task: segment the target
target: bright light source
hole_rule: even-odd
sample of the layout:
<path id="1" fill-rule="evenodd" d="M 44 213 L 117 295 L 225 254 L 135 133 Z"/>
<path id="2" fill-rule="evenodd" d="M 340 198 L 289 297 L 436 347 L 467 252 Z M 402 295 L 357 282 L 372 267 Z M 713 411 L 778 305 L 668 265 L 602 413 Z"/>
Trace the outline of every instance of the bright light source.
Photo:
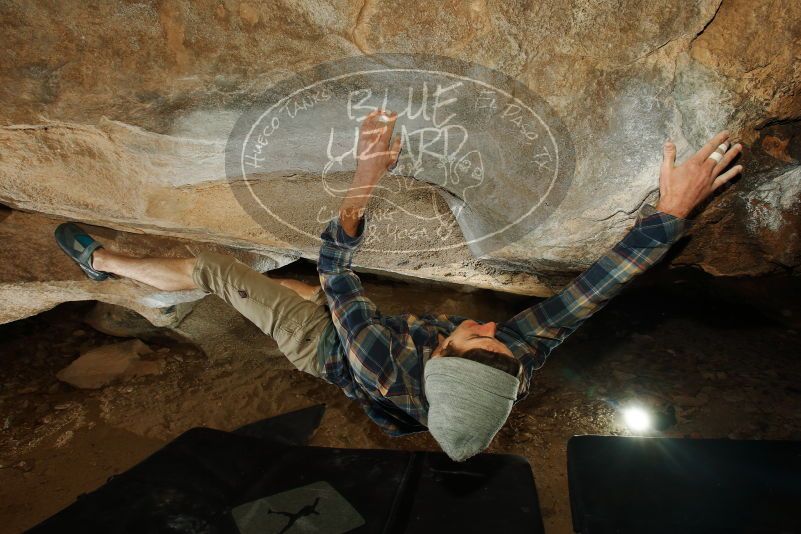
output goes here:
<path id="1" fill-rule="evenodd" d="M 623 412 L 624 420 L 629 429 L 635 432 L 643 432 L 651 428 L 651 419 L 649 414 L 641 407 L 628 407 Z"/>

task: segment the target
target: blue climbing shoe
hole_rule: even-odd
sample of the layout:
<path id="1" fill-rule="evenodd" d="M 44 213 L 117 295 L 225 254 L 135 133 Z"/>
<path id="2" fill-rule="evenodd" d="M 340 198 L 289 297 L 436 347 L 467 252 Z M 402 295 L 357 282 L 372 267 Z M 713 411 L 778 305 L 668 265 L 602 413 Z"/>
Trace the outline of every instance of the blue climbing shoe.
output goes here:
<path id="1" fill-rule="evenodd" d="M 92 266 L 92 255 L 94 251 L 102 246 L 74 223 L 69 222 L 60 224 L 55 230 L 54 234 L 59 247 L 71 258 L 78 264 L 88 277 L 96 281 L 103 281 L 109 277 L 109 273 L 95 270 Z"/>

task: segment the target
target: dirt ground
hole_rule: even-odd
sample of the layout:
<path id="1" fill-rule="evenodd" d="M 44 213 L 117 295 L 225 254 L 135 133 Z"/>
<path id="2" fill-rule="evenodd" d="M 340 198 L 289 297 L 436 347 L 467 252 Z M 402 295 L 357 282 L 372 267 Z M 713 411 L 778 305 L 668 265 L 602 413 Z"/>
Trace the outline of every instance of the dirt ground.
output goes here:
<path id="1" fill-rule="evenodd" d="M 675 412 L 675 422 L 660 435 L 684 437 L 801 440 L 801 336 L 798 331 L 798 280 L 768 284 L 779 306 L 755 308 L 722 285 L 690 270 L 647 275 L 648 282 L 632 287 L 584 325 L 556 351 L 535 377 L 529 398 L 518 404 L 490 450 L 518 454 L 528 458 L 535 476 L 544 523 L 549 534 L 572 532 L 567 486 L 565 449 L 568 438 L 577 434 L 628 434 L 617 408 L 634 400 L 663 413 Z M 68 303 L 38 316 L 0 327 L 0 532 L 17 532 L 27 529 L 143 459 L 189 427 L 204 426 L 228 430 L 259 419 L 323 402 L 329 406 L 312 445 L 363 448 L 436 449 L 436 443 L 426 434 L 394 439 L 387 437 L 335 387 L 288 368 L 270 339 L 253 328 L 241 346 L 220 357 L 168 338 L 146 341 L 167 362 L 164 374 L 137 378 L 95 391 L 79 390 L 58 382 L 54 374 L 87 349 L 121 340 L 89 328 L 82 321 L 93 303 Z M 482 291 L 460 292 L 444 286 L 411 285 L 364 276 L 365 289 L 385 313 L 441 311 L 487 320 L 503 320 L 536 300 Z M 297 277 L 309 280 L 309 268 L 299 268 Z M 264 347 L 271 347 L 273 357 L 264 357 Z"/>

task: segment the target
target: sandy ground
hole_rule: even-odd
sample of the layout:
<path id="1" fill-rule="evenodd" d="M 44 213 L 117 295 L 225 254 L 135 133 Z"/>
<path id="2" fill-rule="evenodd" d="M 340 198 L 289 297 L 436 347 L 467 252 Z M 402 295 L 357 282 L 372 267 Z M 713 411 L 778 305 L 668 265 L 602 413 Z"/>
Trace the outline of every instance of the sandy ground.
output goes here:
<path id="1" fill-rule="evenodd" d="M 271 340 L 252 328 L 250 344 L 265 344 L 250 352 L 247 344 L 222 359 L 166 338 L 147 341 L 168 362 L 163 375 L 143 377 L 95 391 L 78 390 L 57 381 L 54 374 L 84 350 L 120 340 L 95 331 L 81 322 L 92 303 L 70 303 L 38 316 L 0 327 L 0 532 L 20 532 L 70 504 L 78 495 L 102 485 L 109 476 L 126 470 L 184 431 L 197 425 L 229 430 L 255 420 L 322 402 L 329 407 L 312 445 L 365 448 L 435 449 L 436 445 L 427 433 L 393 440 L 380 432 L 355 403 L 351 402 L 336 388 L 285 366 Z M 661 411 L 675 409 L 676 421 L 662 435 L 711 438 L 801 439 L 801 337 L 790 323 L 768 319 L 746 303 L 733 301 L 705 279 L 676 272 L 650 277 L 649 283 L 633 287 L 593 318 L 557 350 L 534 379 L 531 396 L 517 406 L 490 450 L 524 455 L 532 465 L 547 533 L 571 533 L 565 450 L 567 439 L 576 434 L 627 434 L 615 407 L 632 399 Z M 499 321 L 536 301 L 483 291 L 458 293 L 447 287 L 411 286 L 364 276 L 366 289 L 385 313 L 440 311 Z M 270 346 L 275 357 L 264 358 L 264 346 Z M 791 317 L 793 309 L 778 311 L 778 316 Z M 301 269 L 295 274 L 309 280 L 309 271 Z"/>

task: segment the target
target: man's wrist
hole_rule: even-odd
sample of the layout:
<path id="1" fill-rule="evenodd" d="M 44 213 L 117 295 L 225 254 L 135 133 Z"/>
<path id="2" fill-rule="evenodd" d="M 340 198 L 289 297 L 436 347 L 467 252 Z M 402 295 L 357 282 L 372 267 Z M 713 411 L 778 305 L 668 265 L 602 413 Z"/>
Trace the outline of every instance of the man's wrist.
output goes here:
<path id="1" fill-rule="evenodd" d="M 353 185 L 359 187 L 374 185 L 380 180 L 383 175 L 383 173 L 372 170 L 367 170 L 363 167 L 358 166 L 354 174 Z"/>
<path id="2" fill-rule="evenodd" d="M 344 235 L 341 237 L 347 240 L 360 240 L 364 227 L 365 221 L 364 212 L 360 216 L 352 218 L 351 217 L 345 218 L 340 215 L 339 222 L 339 226 Z"/>
<path id="3" fill-rule="evenodd" d="M 359 223 L 363 217 L 373 189 L 378 180 L 375 176 L 375 172 L 363 170 L 364 168 L 357 167 L 355 174 L 348 193 L 341 206 L 339 214 L 340 224 L 347 234 L 351 237 L 355 237 L 358 232 Z"/>
<path id="4" fill-rule="evenodd" d="M 365 207 L 357 206 L 343 206 L 340 208 L 339 217 L 340 225 L 349 237 L 357 237 L 359 224 L 363 216 L 366 209 Z"/>
<path id="5" fill-rule="evenodd" d="M 644 234 L 655 243 L 669 245 L 675 242 L 684 235 L 693 226 L 694 220 L 681 216 L 686 215 L 685 211 L 678 210 L 662 211 L 670 208 L 664 203 L 658 203 L 656 206 L 652 204 L 644 204 L 639 213 L 632 234 L 640 237 L 634 237 L 629 244 L 637 242 Z"/>
<path id="6" fill-rule="evenodd" d="M 666 202 L 663 202 L 660 200 L 655 207 L 657 211 L 683 219 L 687 219 L 692 210 L 685 207 L 673 206 Z"/>

